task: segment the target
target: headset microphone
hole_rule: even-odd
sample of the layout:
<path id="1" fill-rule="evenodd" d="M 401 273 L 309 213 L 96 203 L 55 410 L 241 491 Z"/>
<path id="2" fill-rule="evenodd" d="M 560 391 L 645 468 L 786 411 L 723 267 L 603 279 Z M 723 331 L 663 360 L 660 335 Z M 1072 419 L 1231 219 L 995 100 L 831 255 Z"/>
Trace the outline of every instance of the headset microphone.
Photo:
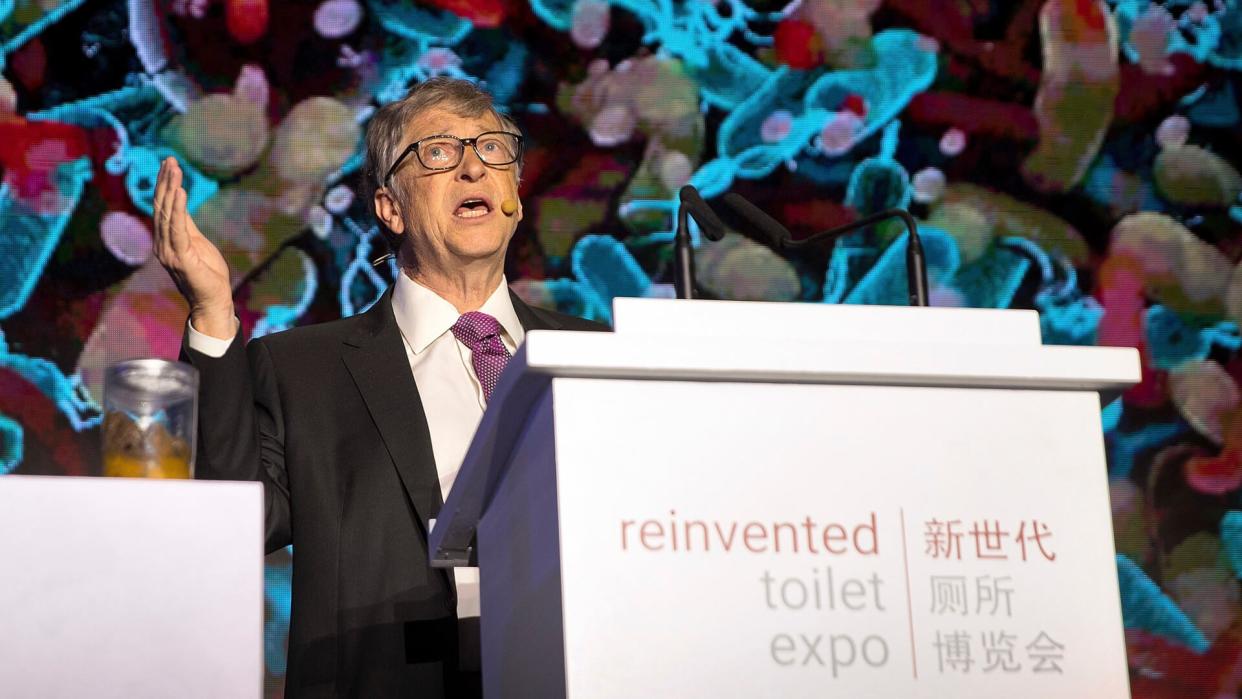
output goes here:
<path id="1" fill-rule="evenodd" d="M 511 216 L 517 212 L 518 208 L 518 202 L 513 199 L 505 199 L 501 204 L 501 210 L 504 215 Z"/>

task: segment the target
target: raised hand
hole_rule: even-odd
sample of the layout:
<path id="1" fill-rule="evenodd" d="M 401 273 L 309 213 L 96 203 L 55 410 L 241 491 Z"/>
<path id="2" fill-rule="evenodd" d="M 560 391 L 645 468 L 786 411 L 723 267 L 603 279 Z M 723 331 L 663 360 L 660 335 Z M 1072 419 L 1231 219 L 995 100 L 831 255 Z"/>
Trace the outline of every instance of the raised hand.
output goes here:
<path id="1" fill-rule="evenodd" d="M 161 164 L 154 195 L 154 253 L 189 304 L 191 321 L 195 330 L 213 337 L 228 339 L 235 335 L 234 312 L 229 271 L 223 256 L 213 243 L 203 235 L 187 211 L 187 195 L 182 186 L 182 172 L 175 158 L 168 157 Z"/>

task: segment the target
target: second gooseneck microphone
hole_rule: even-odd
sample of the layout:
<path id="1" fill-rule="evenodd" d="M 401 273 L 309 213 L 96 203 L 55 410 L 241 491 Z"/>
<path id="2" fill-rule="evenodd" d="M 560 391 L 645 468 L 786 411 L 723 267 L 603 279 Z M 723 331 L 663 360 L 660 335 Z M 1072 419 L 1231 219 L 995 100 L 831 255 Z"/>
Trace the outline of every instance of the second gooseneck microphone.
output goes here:
<path id="1" fill-rule="evenodd" d="M 688 227 L 688 219 L 693 216 L 706 238 L 716 242 L 723 238 L 725 231 L 724 225 L 703 199 L 696 188 L 691 185 L 684 185 L 679 192 L 679 203 L 677 227 L 675 235 L 675 257 L 674 280 L 677 297 L 681 299 L 693 299 L 695 282 L 692 245 L 690 239 Z"/>
<path id="2" fill-rule="evenodd" d="M 909 306 L 928 306 L 928 283 L 925 258 L 915 220 L 906 210 L 892 209 L 876 213 L 845 225 L 819 232 L 805 239 L 794 241 L 788 229 L 743 197 L 735 193 L 728 193 L 721 198 L 728 207 L 757 231 L 770 240 L 775 247 L 782 249 L 799 249 L 832 241 L 844 235 L 888 219 L 897 218 L 902 220 L 908 232 L 908 239 L 906 251 L 906 268 Z"/>

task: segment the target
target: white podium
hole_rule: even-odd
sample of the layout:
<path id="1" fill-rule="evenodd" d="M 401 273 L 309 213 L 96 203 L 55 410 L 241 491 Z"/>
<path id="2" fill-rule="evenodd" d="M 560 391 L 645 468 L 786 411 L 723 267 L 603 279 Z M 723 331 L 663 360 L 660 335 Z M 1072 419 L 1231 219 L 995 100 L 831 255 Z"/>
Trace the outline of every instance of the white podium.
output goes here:
<path id="1" fill-rule="evenodd" d="M 617 299 L 615 333 L 531 332 L 500 383 L 431 536 L 433 565 L 481 567 L 484 686 L 487 697 L 1129 697 L 1100 416 L 1101 403 L 1139 380 L 1139 356 L 1131 349 L 1042 346 L 1035 312 Z"/>
<path id="2" fill-rule="evenodd" d="M 19 698 L 260 697 L 263 691 L 263 497 L 260 483 L 93 478 L 0 476 L 0 696 Z"/>

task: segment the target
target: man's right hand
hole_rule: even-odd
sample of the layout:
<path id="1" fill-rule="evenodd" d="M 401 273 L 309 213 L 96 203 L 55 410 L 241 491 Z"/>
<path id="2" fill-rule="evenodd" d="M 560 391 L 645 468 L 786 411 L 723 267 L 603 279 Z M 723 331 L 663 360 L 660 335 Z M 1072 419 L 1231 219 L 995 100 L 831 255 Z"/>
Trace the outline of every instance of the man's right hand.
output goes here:
<path id="1" fill-rule="evenodd" d="M 230 339 L 236 334 L 230 277 L 227 264 L 217 247 L 202 234 L 187 211 L 187 195 L 182 186 L 182 171 L 175 159 L 169 156 L 161 164 L 154 195 L 154 253 L 190 306 L 190 320 L 195 330 L 203 334 L 221 339 Z"/>

